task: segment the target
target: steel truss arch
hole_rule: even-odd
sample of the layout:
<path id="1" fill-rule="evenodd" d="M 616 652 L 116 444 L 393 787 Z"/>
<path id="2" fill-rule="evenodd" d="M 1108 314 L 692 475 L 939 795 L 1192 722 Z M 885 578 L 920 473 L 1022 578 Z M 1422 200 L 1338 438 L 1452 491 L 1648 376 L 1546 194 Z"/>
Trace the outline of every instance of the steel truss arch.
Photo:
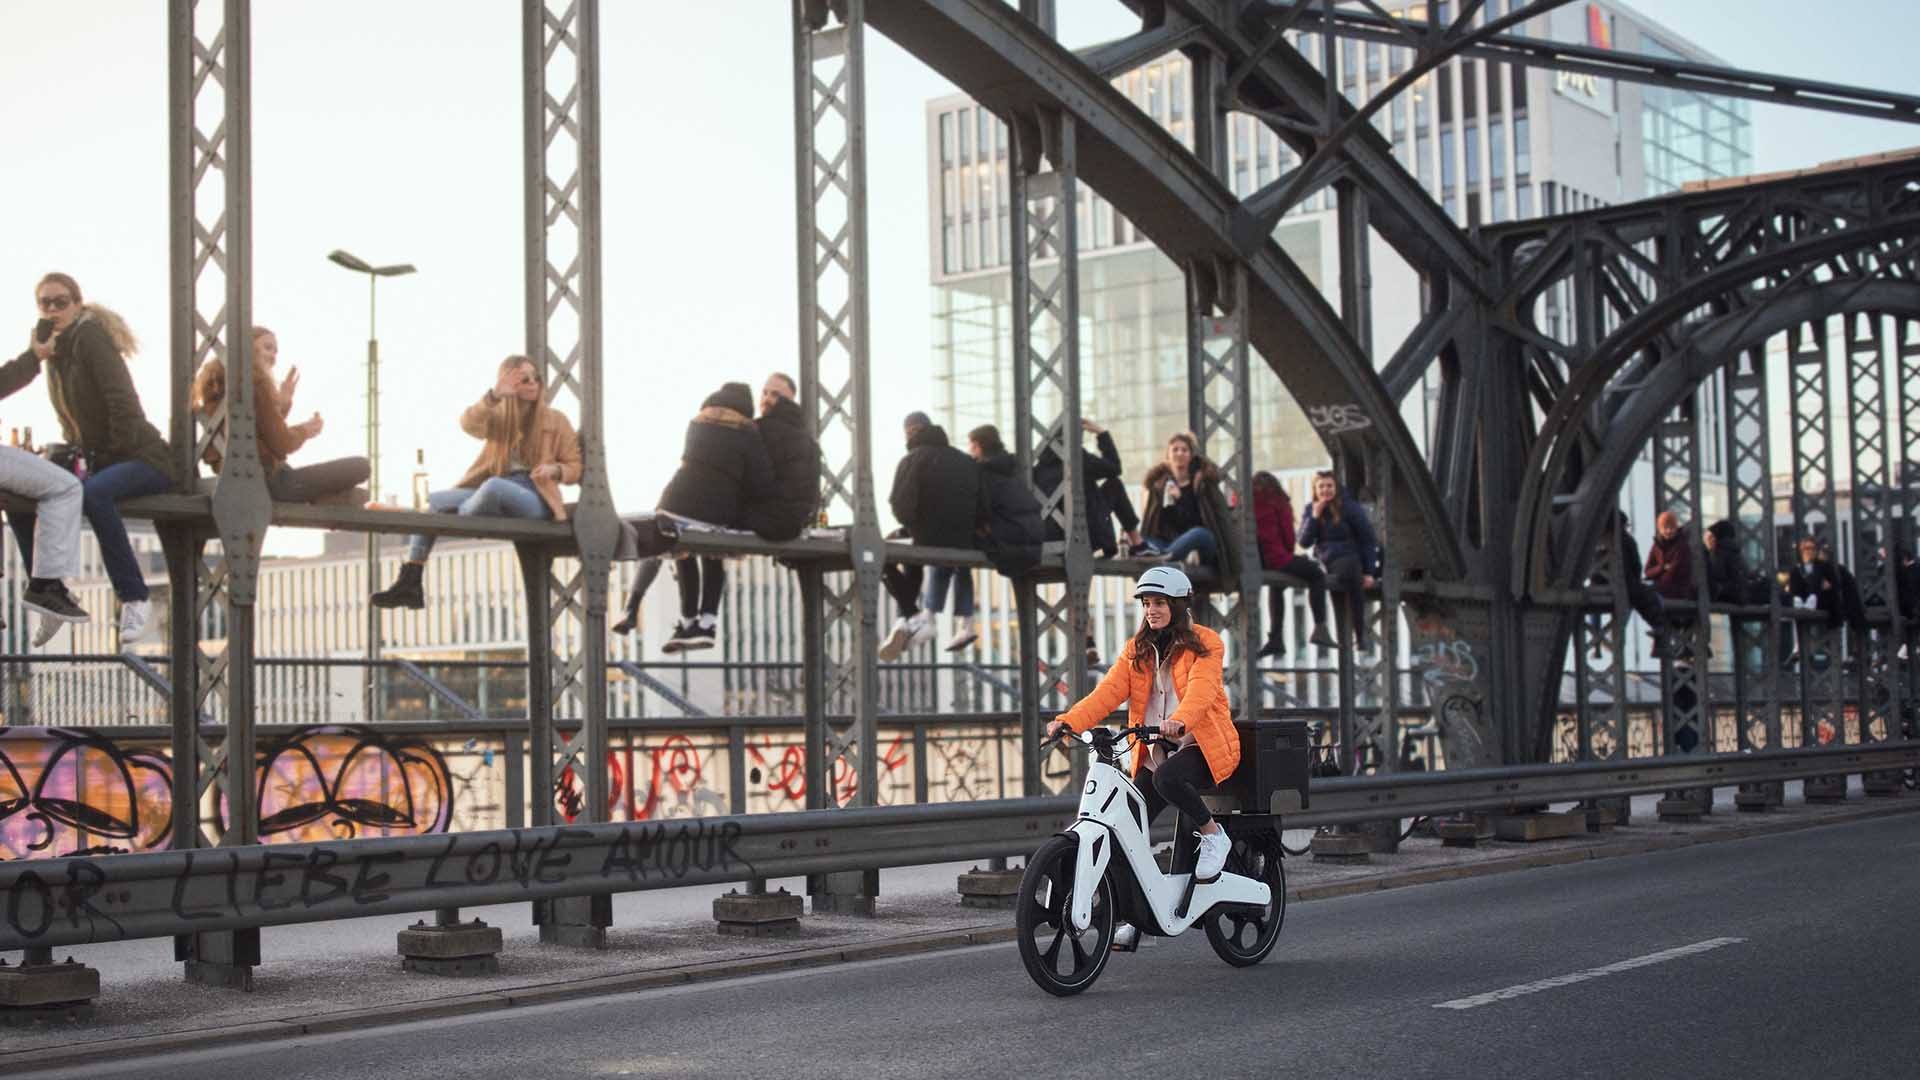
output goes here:
<path id="1" fill-rule="evenodd" d="M 1710 368 L 1744 345 L 1759 327 L 1776 325 L 1785 311 L 1848 294 L 1885 295 L 1871 286 L 1920 280 L 1920 166 L 1906 162 L 1894 167 L 1858 170 L 1742 193 L 1684 197 L 1504 231 L 1495 241 L 1511 258 L 1525 246 L 1537 244 L 1504 303 L 1502 330 L 1546 361 L 1564 361 L 1570 369 L 1531 445 L 1514 523 L 1511 589 L 1516 596 L 1550 588 L 1572 588 L 1597 536 L 1604 502 L 1619 485 L 1612 471 L 1645 441 L 1639 425 L 1676 401 L 1657 396 L 1694 382 L 1670 367 Z M 1548 287 L 1571 282 L 1575 294 L 1573 344 L 1558 344 L 1520 320 Z M 1651 245 L 1657 253 L 1650 258 L 1635 245 Z"/>
<path id="2" fill-rule="evenodd" d="M 923 0 L 878 5 L 868 14 L 871 25 L 1003 117 L 1055 108 L 1076 121 L 1080 174 L 1179 265 L 1243 258 L 1234 239 L 1241 204 L 1178 140 L 1106 82 L 1102 76 L 1013 9 L 995 0 Z M 1450 512 L 1398 410 L 1352 334 L 1301 270 L 1270 241 L 1247 260 L 1251 339 L 1308 416 L 1326 420 L 1316 428 L 1332 452 L 1350 463 L 1355 485 L 1370 484 L 1367 467 L 1382 452 L 1391 465 L 1392 512 L 1386 526 L 1401 564 L 1447 580 L 1463 576 L 1466 565 Z"/>

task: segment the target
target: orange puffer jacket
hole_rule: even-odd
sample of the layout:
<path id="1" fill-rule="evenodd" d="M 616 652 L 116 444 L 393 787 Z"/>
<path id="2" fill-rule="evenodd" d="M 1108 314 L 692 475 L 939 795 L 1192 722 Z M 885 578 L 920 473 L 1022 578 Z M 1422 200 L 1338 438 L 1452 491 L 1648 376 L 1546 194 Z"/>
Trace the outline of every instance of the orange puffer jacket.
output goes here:
<path id="1" fill-rule="evenodd" d="M 1222 782 L 1234 772 L 1240 760 L 1240 741 L 1233 725 L 1223 678 L 1223 643 L 1218 633 L 1196 624 L 1193 629 L 1208 651 L 1203 658 L 1181 649 L 1173 658 L 1170 675 L 1179 704 L 1172 717 L 1192 733 L 1202 750 L 1215 783 Z M 1143 725 L 1153 680 L 1153 670 L 1137 671 L 1133 665 L 1134 643 L 1131 639 L 1096 689 L 1057 718 L 1079 733 L 1103 722 L 1123 702 L 1128 705 L 1128 726 Z M 1138 776 L 1144 761 L 1143 748 L 1135 745 L 1132 772 Z"/>

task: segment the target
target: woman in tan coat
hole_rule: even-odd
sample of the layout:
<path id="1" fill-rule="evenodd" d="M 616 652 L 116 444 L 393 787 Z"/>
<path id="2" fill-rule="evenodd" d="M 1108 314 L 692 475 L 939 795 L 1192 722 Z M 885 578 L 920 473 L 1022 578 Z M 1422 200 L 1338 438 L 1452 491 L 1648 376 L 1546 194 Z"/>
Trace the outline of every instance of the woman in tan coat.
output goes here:
<path id="1" fill-rule="evenodd" d="M 366 457 L 347 457 L 299 467 L 291 466 L 287 459 L 323 430 L 323 421 L 318 411 L 305 421 L 288 424 L 293 389 L 298 383 L 297 369 L 289 371 L 286 379 L 276 384 L 273 375 L 277 358 L 277 337 L 271 330 L 256 325 L 251 330 L 256 441 L 270 496 L 277 501 L 308 502 L 340 496 L 368 480 L 370 469 Z M 210 423 L 218 422 L 226 391 L 226 368 L 221 360 L 215 357 L 204 364 L 194 381 L 192 405 Z M 218 431 L 202 456 L 206 464 L 218 473 L 225 453 L 226 431 Z"/>
<path id="2" fill-rule="evenodd" d="M 500 363 L 495 385 L 461 416 L 461 429 L 486 443 L 470 469 L 455 488 L 430 493 L 428 501 L 431 512 L 565 521 L 566 513 L 558 486 L 579 483 L 583 466 L 580 440 L 568 417 L 547 405 L 537 367 L 526 356 L 514 355 Z M 423 609 L 423 567 L 434 545 L 434 537 L 417 535 L 410 538 L 408 557 L 394 586 L 371 597 L 375 607 Z"/>

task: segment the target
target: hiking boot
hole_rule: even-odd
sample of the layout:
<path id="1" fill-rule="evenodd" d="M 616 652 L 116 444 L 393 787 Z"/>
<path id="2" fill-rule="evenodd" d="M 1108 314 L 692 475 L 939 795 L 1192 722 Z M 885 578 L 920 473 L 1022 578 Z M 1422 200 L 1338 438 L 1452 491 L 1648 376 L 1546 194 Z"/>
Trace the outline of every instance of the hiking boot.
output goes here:
<path id="1" fill-rule="evenodd" d="M 1336 646 L 1330 633 L 1324 625 L 1316 624 L 1311 632 L 1309 642 L 1320 649 L 1331 649 Z"/>
<path id="2" fill-rule="evenodd" d="M 947 652 L 957 652 L 974 644 L 979 638 L 977 619 L 972 616 L 961 616 L 956 619 L 954 633 L 944 647 Z"/>
<path id="3" fill-rule="evenodd" d="M 883 662 L 895 661 L 905 649 L 913 632 L 911 617 L 903 616 L 897 619 L 886 638 L 882 640 L 877 650 L 877 658 Z"/>
<path id="4" fill-rule="evenodd" d="M 1206 882 L 1216 879 L 1222 871 L 1231 847 L 1231 841 L 1223 827 L 1222 828 L 1212 833 L 1195 833 L 1199 840 L 1194 876 L 1197 881 Z"/>
<path id="5" fill-rule="evenodd" d="M 424 564 L 409 561 L 403 563 L 395 583 L 387 589 L 373 594 L 370 602 L 377 608 L 402 608 L 414 610 L 424 610 L 423 578 Z"/>
<path id="6" fill-rule="evenodd" d="M 32 579 L 21 597 L 24 606 L 47 620 L 57 623 L 77 623 L 89 621 L 90 616 L 74 600 L 62 581 L 55 579 Z"/>

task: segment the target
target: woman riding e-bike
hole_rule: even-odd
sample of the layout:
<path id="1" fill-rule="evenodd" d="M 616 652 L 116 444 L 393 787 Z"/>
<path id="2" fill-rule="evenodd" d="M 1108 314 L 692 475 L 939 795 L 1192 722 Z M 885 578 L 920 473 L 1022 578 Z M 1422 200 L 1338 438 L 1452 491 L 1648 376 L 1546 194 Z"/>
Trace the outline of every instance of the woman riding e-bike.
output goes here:
<path id="1" fill-rule="evenodd" d="M 1223 644 L 1218 634 L 1191 621 L 1192 583 L 1176 566 L 1155 566 L 1139 577 L 1134 595 L 1142 603 L 1142 625 L 1097 687 L 1049 725 L 1049 737 L 1081 732 L 1104 722 L 1124 701 L 1128 706 L 1128 726 L 1150 726 L 1178 744 L 1171 753 L 1158 741 L 1146 749 L 1136 745 L 1131 773 L 1146 802 L 1149 823 L 1168 805 L 1174 805 L 1195 828 L 1199 843 L 1193 877 L 1199 881 L 1212 880 L 1223 870 L 1232 842 L 1200 797 L 1200 788 L 1210 788 L 1232 776 L 1240 760 L 1240 740 L 1233 724 L 1223 681 Z"/>

